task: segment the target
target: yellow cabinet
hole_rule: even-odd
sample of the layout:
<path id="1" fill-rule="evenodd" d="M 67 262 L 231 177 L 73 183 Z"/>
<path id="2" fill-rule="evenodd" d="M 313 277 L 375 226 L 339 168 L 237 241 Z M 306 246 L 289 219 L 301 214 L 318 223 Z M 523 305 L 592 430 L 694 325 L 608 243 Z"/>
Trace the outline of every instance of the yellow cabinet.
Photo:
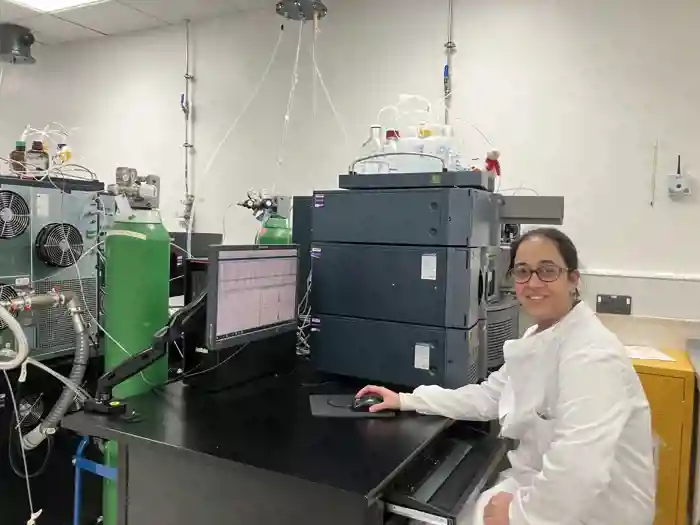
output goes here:
<path id="1" fill-rule="evenodd" d="M 695 393 L 695 375 L 694 370 L 686 354 L 680 351 L 663 350 L 676 361 L 634 360 L 634 366 L 639 376 L 651 407 L 653 429 L 658 440 L 657 459 L 658 463 L 657 516 L 654 525 L 688 525 L 689 519 L 691 464 L 693 431 L 694 421 L 693 417 Z"/>

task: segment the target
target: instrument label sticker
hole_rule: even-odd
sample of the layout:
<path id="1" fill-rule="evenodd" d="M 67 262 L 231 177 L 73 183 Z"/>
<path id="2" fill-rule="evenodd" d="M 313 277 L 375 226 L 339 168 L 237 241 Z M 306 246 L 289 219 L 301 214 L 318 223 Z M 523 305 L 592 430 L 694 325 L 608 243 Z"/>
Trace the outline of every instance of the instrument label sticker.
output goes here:
<path id="1" fill-rule="evenodd" d="M 437 254 L 423 254 L 421 260 L 421 280 L 431 280 L 435 281 L 437 278 Z"/>
<path id="2" fill-rule="evenodd" d="M 414 347 L 414 368 L 419 370 L 423 370 L 430 371 L 430 361 L 431 345 L 423 343 L 417 343 Z"/>
<path id="3" fill-rule="evenodd" d="M 35 201 L 35 212 L 37 216 L 45 218 L 49 216 L 50 212 L 50 204 L 49 195 L 44 193 L 37 193 Z"/>

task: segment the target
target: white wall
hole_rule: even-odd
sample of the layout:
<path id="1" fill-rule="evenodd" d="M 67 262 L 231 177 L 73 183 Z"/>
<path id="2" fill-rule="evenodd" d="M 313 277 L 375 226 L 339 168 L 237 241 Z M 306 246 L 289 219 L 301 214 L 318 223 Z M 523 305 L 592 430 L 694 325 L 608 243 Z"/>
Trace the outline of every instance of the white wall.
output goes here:
<path id="1" fill-rule="evenodd" d="M 695 239 L 700 217 L 699 199 L 674 204 L 664 195 L 665 174 L 674 172 L 676 153 L 681 153 L 686 167 L 699 169 L 700 111 L 700 51 L 693 36 L 700 23 L 700 4 L 691 0 L 632 0 L 624 2 L 561 0 L 456 0 L 455 39 L 459 49 L 454 62 L 454 115 L 478 125 L 503 152 L 503 188 L 532 187 L 541 194 L 566 196 L 565 229 L 578 245 L 585 267 L 598 275 L 586 276 L 584 293 L 631 293 L 636 315 L 700 319 L 700 244 Z M 193 26 L 196 118 L 195 134 L 199 231 L 221 231 L 223 210 L 254 186 L 288 194 L 335 187 L 337 174 L 345 169 L 381 106 L 395 102 L 399 93 L 419 93 L 435 100 L 441 97 L 447 1 L 391 0 L 329 0 L 330 14 L 322 23 L 318 46 L 319 66 L 348 134 L 347 145 L 320 88 L 316 114 L 313 110 L 310 53 L 311 27 L 305 31 L 298 87 L 281 171 L 277 160 L 297 39 L 297 25 L 287 24 L 282 49 L 259 95 L 216 160 L 210 176 L 201 177 L 215 146 L 248 99 L 271 54 L 282 18 L 264 13 L 200 23 Z M 182 27 L 37 50 L 38 66 L 7 69 L 0 95 L 0 141 L 8 151 L 26 123 L 41 125 L 53 119 L 77 129 L 71 141 L 79 159 L 111 182 L 116 165 L 128 165 L 165 177 L 164 211 L 168 224 L 173 225 L 183 191 L 183 123 L 178 100 L 184 84 L 184 37 Z M 232 242 L 249 242 L 257 225 L 248 213 L 234 207 L 226 213 L 227 239 Z M 487 144 L 466 124 L 456 122 L 468 155 L 482 156 Z M 658 139 L 660 148 L 656 203 L 650 207 L 653 147 Z"/>

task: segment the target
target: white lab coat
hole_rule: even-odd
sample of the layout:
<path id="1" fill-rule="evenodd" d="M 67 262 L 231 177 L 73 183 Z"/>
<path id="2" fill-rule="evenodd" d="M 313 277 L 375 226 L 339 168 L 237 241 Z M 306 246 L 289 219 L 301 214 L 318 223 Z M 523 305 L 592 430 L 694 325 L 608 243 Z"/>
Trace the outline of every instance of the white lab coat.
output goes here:
<path id="1" fill-rule="evenodd" d="M 515 495 L 510 510 L 510 525 L 651 525 L 654 519 L 656 482 L 650 410 L 642 387 L 624 347 L 585 304 L 579 303 L 565 318 L 549 329 L 536 334 L 536 327 L 531 328 L 522 339 L 507 342 L 504 348 L 505 365 L 479 385 L 469 385 L 456 390 L 448 390 L 435 386 L 421 386 L 411 394 L 401 394 L 401 408 L 425 414 L 436 414 L 456 419 L 483 421 L 500 419 L 502 436 L 518 440 L 518 449 L 509 453 L 511 468 L 502 473 L 497 486 L 481 495 L 475 509 L 466 509 L 459 521 L 467 525 L 483 525 L 483 508 L 492 496 L 501 491 Z"/>

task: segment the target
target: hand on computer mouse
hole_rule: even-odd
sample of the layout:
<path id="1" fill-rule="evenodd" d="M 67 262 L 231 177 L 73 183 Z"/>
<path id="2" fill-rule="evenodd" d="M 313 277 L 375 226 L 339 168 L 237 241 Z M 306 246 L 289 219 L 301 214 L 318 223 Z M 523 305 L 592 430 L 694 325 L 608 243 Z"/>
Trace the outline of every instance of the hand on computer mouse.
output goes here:
<path id="1" fill-rule="evenodd" d="M 400 410 L 400 395 L 384 387 L 369 385 L 360 390 L 356 395 L 356 398 L 371 395 L 381 397 L 383 401 L 370 407 L 369 412 L 376 412 L 388 410 Z"/>

